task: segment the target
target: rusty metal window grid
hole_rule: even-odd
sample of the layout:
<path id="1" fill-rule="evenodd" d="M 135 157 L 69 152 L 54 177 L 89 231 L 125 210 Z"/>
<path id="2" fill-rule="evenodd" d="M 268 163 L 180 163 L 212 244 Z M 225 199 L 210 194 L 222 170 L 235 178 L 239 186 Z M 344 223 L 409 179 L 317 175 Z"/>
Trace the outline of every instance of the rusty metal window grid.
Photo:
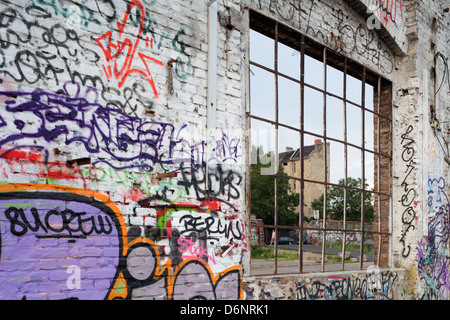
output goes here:
<path id="1" fill-rule="evenodd" d="M 381 216 L 382 196 L 386 197 L 384 203 L 389 202 L 388 206 L 390 211 L 391 196 L 390 187 L 387 192 L 381 191 L 381 160 L 388 161 L 388 173 L 391 178 L 392 154 L 391 136 L 389 139 L 390 148 L 385 152 L 381 149 L 381 121 L 386 120 L 391 134 L 392 130 L 391 105 L 387 115 L 379 109 L 382 105 L 381 97 L 382 83 L 390 83 L 375 72 L 354 62 L 342 54 L 338 54 L 343 64 L 343 97 L 327 91 L 327 54 L 336 55 L 336 51 L 317 43 L 299 32 L 294 31 L 300 42 L 298 49 L 300 53 L 300 77 L 297 79 L 278 70 L 278 44 L 283 42 L 280 38 L 279 28 L 291 29 L 281 23 L 254 12 L 250 11 L 257 18 L 250 19 L 250 29 L 261 32 L 261 25 L 268 21 L 273 28 L 272 34 L 268 33 L 274 41 L 274 64 L 273 69 L 249 59 L 250 65 L 266 71 L 274 75 L 275 79 L 275 121 L 252 114 L 252 103 L 248 115 L 248 124 L 251 129 L 251 119 L 274 125 L 276 134 L 275 143 L 276 156 L 279 157 L 278 138 L 279 127 L 288 129 L 299 133 L 300 143 L 300 177 L 277 173 L 271 174 L 274 178 L 275 200 L 274 225 L 268 225 L 264 224 L 257 227 L 274 229 L 275 233 L 274 252 L 274 270 L 272 274 L 283 274 L 278 271 L 278 243 L 279 230 L 286 229 L 298 230 L 299 234 L 298 250 L 299 254 L 299 266 L 298 273 L 304 273 L 303 246 L 303 235 L 305 231 L 316 231 L 323 232 L 322 248 L 321 271 L 325 273 L 325 254 L 326 232 L 333 231 L 343 233 L 341 267 L 345 270 L 345 258 L 347 234 L 360 233 L 360 250 L 359 269 L 363 271 L 364 238 L 366 234 L 378 235 L 377 266 L 381 260 L 382 244 L 383 237 L 391 238 L 391 232 L 382 230 Z M 278 179 L 286 179 L 300 182 L 299 225 L 293 226 L 278 225 Z M 279 121 L 279 78 L 284 78 L 300 85 L 300 128 L 294 127 Z M 305 135 L 323 139 L 324 143 L 324 175 L 325 181 L 321 181 L 304 178 L 304 163 L 303 152 Z M 305 183 L 313 183 L 323 185 L 324 198 L 322 227 L 308 227 L 304 225 L 304 201 L 303 196 Z M 323 134 L 318 134 L 304 129 L 305 102 L 305 88 L 313 89 L 323 95 Z M 345 180 L 345 185 L 328 182 L 327 172 L 327 140 L 344 144 Z M 322 59 L 324 78 L 323 89 L 305 82 L 305 56 L 310 56 L 306 46 L 306 41 L 312 42 L 322 50 Z M 331 228 L 326 226 L 327 192 L 330 186 L 340 187 L 344 188 L 343 224 L 344 228 Z M 342 101 L 344 110 L 344 140 L 339 139 L 328 136 L 326 123 L 327 97 L 332 97 Z M 347 193 L 349 189 L 361 192 L 361 230 L 347 230 Z M 346 98 L 347 86 L 347 70 L 349 62 L 356 64 L 362 68 L 361 81 L 361 103 L 359 104 Z M 347 105 L 353 105 L 361 110 L 361 146 L 347 141 Z M 361 151 L 361 168 L 362 188 L 347 186 L 348 171 L 348 146 Z M 370 193 L 377 202 L 378 231 L 366 230 L 364 221 L 365 213 L 365 193 Z M 376 116 L 376 147 L 374 140 L 373 150 L 365 148 L 365 113 Z M 376 170 L 374 174 L 376 181 L 376 189 L 368 190 L 365 186 L 365 153 L 373 154 L 376 164 Z M 366 75 L 370 72 L 372 78 L 375 77 L 377 92 L 376 96 L 377 102 L 373 101 L 373 110 L 365 107 L 365 95 Z M 256 20 L 260 25 L 254 30 L 253 25 Z M 251 168 L 251 172 L 261 174 L 261 172 Z M 250 84 L 252 71 L 250 70 Z"/>

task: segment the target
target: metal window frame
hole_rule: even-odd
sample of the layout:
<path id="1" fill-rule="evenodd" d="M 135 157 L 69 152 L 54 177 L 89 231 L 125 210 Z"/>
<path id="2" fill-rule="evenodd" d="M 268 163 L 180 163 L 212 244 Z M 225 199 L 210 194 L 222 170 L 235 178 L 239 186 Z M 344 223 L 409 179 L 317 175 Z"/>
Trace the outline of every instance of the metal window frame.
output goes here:
<path id="1" fill-rule="evenodd" d="M 325 272 L 325 255 L 326 233 L 330 231 L 342 232 L 342 270 L 345 270 L 346 234 L 351 233 L 360 233 L 361 237 L 360 246 L 360 258 L 364 253 L 364 234 L 378 235 L 379 246 L 377 260 L 377 266 L 381 260 L 382 236 L 391 238 L 392 234 L 388 231 L 383 231 L 381 225 L 381 212 L 382 196 L 387 196 L 387 201 L 391 202 L 391 187 L 386 194 L 380 190 L 380 166 L 381 161 L 389 161 L 389 178 L 391 173 L 392 161 L 392 137 L 389 142 L 391 146 L 387 153 L 383 153 L 381 147 L 381 119 L 387 120 L 389 124 L 389 129 L 392 134 L 392 107 L 389 108 L 390 113 L 387 117 L 379 110 L 382 104 L 381 97 L 381 81 L 386 81 L 381 75 L 336 51 L 314 41 L 298 31 L 294 31 L 300 39 L 300 44 L 298 49 L 300 53 L 300 80 L 278 71 L 278 43 L 285 43 L 279 37 L 279 26 L 289 29 L 289 27 L 273 19 L 264 17 L 274 25 L 273 35 L 268 36 L 274 40 L 274 65 L 273 69 L 249 60 L 250 65 L 272 73 L 275 79 L 275 121 L 257 116 L 252 114 L 251 103 L 247 114 L 249 127 L 251 127 L 251 119 L 268 123 L 275 126 L 275 149 L 279 157 L 278 138 L 278 129 L 282 127 L 299 133 L 300 145 L 300 178 L 288 175 L 273 174 L 275 183 L 275 202 L 274 225 L 258 225 L 258 227 L 275 229 L 274 253 L 274 271 L 272 275 L 280 274 L 278 270 L 278 235 L 280 229 L 293 229 L 299 231 L 299 273 L 304 273 L 303 248 L 303 232 L 310 230 L 323 232 L 322 247 L 322 272 Z M 300 182 L 299 217 L 299 226 L 286 226 L 278 225 L 278 179 L 290 179 Z M 283 77 L 300 85 L 300 129 L 279 122 L 279 77 Z M 324 181 L 305 179 L 303 158 L 304 142 L 305 135 L 321 138 L 324 142 Z M 324 200 L 322 228 L 304 226 L 304 197 L 305 183 L 323 184 L 324 190 Z M 304 130 L 305 101 L 304 96 L 305 86 L 323 94 L 323 135 Z M 334 184 L 328 181 L 327 154 L 327 141 L 337 142 L 344 145 L 345 185 Z M 305 82 L 305 55 L 312 57 L 306 47 L 306 41 L 313 43 L 322 49 L 322 61 L 324 76 L 323 90 Z M 326 219 L 327 191 L 330 186 L 342 187 L 344 191 L 343 229 L 327 228 Z M 342 140 L 327 136 L 326 123 L 327 97 L 333 97 L 342 101 L 344 110 L 344 139 Z M 343 97 L 327 91 L 327 79 L 328 53 L 339 56 L 344 64 L 343 71 Z M 347 198 L 347 192 L 350 189 L 361 192 L 361 230 L 347 230 L 347 214 L 346 210 Z M 361 82 L 361 104 L 348 100 L 346 96 L 348 63 L 350 61 L 362 69 Z M 361 146 L 356 145 L 347 141 L 347 108 L 349 104 L 361 108 Z M 350 187 L 347 182 L 348 174 L 348 160 L 347 156 L 348 146 L 361 151 L 361 169 L 362 187 Z M 365 230 L 365 196 L 368 192 L 373 195 L 373 200 L 377 202 L 378 231 L 370 230 Z M 365 188 L 365 164 L 366 152 L 373 154 L 376 159 L 376 171 L 373 176 L 377 180 L 376 189 L 370 191 Z M 377 110 L 375 110 L 375 99 L 373 109 L 367 109 L 365 103 L 365 92 L 367 71 L 376 77 L 377 93 Z M 374 130 L 377 134 L 376 141 L 378 145 L 373 144 L 373 150 L 365 148 L 365 116 L 366 112 L 376 116 L 376 125 L 374 122 Z M 363 258 L 360 259 L 359 269 L 363 270 Z M 263 17 L 255 11 L 250 9 L 250 13 Z M 252 18 L 248 29 L 260 31 L 252 28 Z M 251 172 L 257 173 L 261 172 L 250 168 Z"/>

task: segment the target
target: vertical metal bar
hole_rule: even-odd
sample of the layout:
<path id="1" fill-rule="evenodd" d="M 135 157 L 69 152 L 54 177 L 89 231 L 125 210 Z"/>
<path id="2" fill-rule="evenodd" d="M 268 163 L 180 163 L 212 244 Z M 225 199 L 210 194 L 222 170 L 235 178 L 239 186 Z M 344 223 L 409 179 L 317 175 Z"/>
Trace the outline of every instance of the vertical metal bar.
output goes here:
<path id="1" fill-rule="evenodd" d="M 326 133 L 327 135 L 326 128 L 326 110 L 327 106 L 326 101 L 327 77 L 326 67 L 327 65 L 326 58 L 327 60 L 327 51 L 325 47 L 323 50 L 324 83 L 323 100 L 323 125 L 324 147 L 324 171 L 325 175 L 324 180 L 325 180 L 324 189 L 323 217 L 323 228 L 322 251 L 322 272 L 326 271 L 325 270 L 325 255 L 326 233 L 326 220 L 327 198 L 327 181 L 328 183 L 327 174 L 327 144 Z"/>
<path id="2" fill-rule="evenodd" d="M 274 186 L 275 192 L 275 200 L 274 198 L 275 204 L 275 209 L 274 228 L 275 233 L 274 244 L 274 274 L 278 274 L 278 179 L 275 175 L 274 177 L 274 181 L 275 187 Z"/>
<path id="3" fill-rule="evenodd" d="M 380 167 L 381 155 L 380 157 L 381 151 L 381 133 L 380 118 L 379 113 L 380 115 L 381 97 L 381 77 L 378 77 L 377 94 L 377 112 L 376 110 L 377 116 L 377 145 L 378 143 L 377 150 L 378 154 L 377 159 L 377 187 L 378 195 L 377 193 L 378 201 L 377 209 L 378 219 L 378 231 L 381 232 L 381 198 L 380 191 L 381 193 Z M 382 238 L 381 234 L 379 234 L 379 242 L 377 256 L 377 266 L 381 265 L 380 264 L 381 254 Z"/>
<path id="4" fill-rule="evenodd" d="M 347 110 L 346 106 L 347 106 L 346 100 L 347 78 L 347 57 L 344 58 L 344 74 L 343 87 L 344 93 L 343 91 L 344 121 L 344 161 L 345 165 L 344 172 L 345 176 L 344 177 L 344 195 L 343 218 L 343 225 L 344 233 L 342 241 L 342 270 L 346 269 L 345 268 L 345 258 L 346 248 L 347 224 L 346 219 L 347 219 L 346 215 L 347 199 L 347 144 Z"/>
<path id="5" fill-rule="evenodd" d="M 299 203 L 300 207 L 299 224 L 300 228 L 299 251 L 299 272 L 303 274 L 303 243 L 304 221 L 304 204 L 303 206 L 304 198 L 304 160 L 303 156 L 304 142 L 304 74 L 305 70 L 304 55 L 305 38 L 303 34 L 301 36 L 300 59 L 300 95 L 301 93 L 300 102 L 300 166 L 300 201 Z"/>
<path id="6" fill-rule="evenodd" d="M 279 152 L 278 149 L 278 128 L 279 114 L 278 101 L 279 103 L 278 95 L 279 91 L 278 84 L 278 21 L 275 24 L 275 42 L 274 53 L 275 83 L 275 113 L 276 111 L 275 120 L 275 153 L 274 157 L 276 157 L 275 162 L 278 163 Z M 275 175 L 275 214 L 274 223 L 275 227 L 274 258 L 274 273 L 277 274 L 278 272 L 278 237 L 279 239 L 278 230 L 278 177 L 279 176 Z M 275 173 L 278 173 L 278 168 L 279 167 L 275 168 Z"/>
<path id="7" fill-rule="evenodd" d="M 361 138 L 362 151 L 361 164 L 361 173 L 362 177 L 361 186 L 363 190 L 361 196 L 361 230 L 360 253 L 360 269 L 363 269 L 363 265 L 364 261 L 363 257 L 364 253 L 364 249 L 365 217 L 365 196 L 366 192 L 365 187 L 365 122 L 364 124 L 365 114 L 364 110 L 365 106 L 365 88 L 366 72 L 366 68 L 363 66 L 362 87 L 361 91 L 362 97 L 362 109 L 361 107 L 362 118 L 361 131 L 362 129 Z"/>
<path id="8" fill-rule="evenodd" d="M 252 138 L 251 133 L 251 119 L 249 115 L 251 114 L 251 95 L 250 74 L 251 72 L 250 65 L 249 63 L 246 82 L 246 86 L 248 89 L 246 97 L 247 102 L 246 111 L 248 112 L 246 116 L 247 126 L 249 135 L 247 139 L 245 144 L 247 150 L 251 150 L 251 142 Z M 245 180 L 248 185 L 246 189 L 246 194 L 247 200 L 246 204 L 249 212 L 247 219 L 248 225 L 251 229 L 252 222 L 251 217 L 252 214 L 251 209 L 251 193 L 252 189 L 251 180 L 251 169 L 252 171 L 251 162 L 252 162 L 251 158 L 252 156 L 250 154 L 250 159 L 246 163 L 247 167 Z M 251 275 L 253 271 L 252 266 L 252 256 L 251 258 L 252 243 L 253 242 L 249 241 L 250 250 L 249 257 L 249 272 L 244 271 L 245 274 Z M 248 35 L 247 33 L 248 62 L 250 62 L 250 53 L 251 49 L 250 38 L 250 32 L 251 27 L 249 22 L 248 28 L 249 26 Z M 247 19 L 250 16 L 249 11 L 247 11 Z M 258 240 L 259 238 L 259 228 L 257 228 Z M 257 245 L 259 245 L 259 241 L 257 241 Z M 264 227 L 263 229 L 263 236 L 264 234 Z"/>
<path id="9" fill-rule="evenodd" d="M 388 192 L 389 212 L 388 216 L 390 220 L 387 227 L 388 228 L 387 232 L 392 232 L 393 228 L 393 223 L 392 214 L 393 210 L 392 201 L 392 182 L 393 170 L 392 166 L 393 152 L 393 140 L 392 136 L 393 132 L 392 109 L 393 111 L 392 88 L 392 84 L 388 85 L 389 91 L 388 93 L 389 97 L 389 109 L 386 114 L 389 118 L 389 156 L 390 154 L 389 161 L 389 176 L 388 174 L 389 180 L 387 187 L 389 191 Z M 388 259 L 387 264 L 390 265 L 392 264 L 391 256 L 389 253 L 386 258 Z M 388 237 L 389 243 L 392 243 L 392 238 Z M 380 235 L 380 245 L 382 244 L 381 237 L 381 232 Z M 382 230 L 381 225 L 379 225 L 380 231 Z M 379 258 L 381 258 L 381 254 L 379 254 Z"/>

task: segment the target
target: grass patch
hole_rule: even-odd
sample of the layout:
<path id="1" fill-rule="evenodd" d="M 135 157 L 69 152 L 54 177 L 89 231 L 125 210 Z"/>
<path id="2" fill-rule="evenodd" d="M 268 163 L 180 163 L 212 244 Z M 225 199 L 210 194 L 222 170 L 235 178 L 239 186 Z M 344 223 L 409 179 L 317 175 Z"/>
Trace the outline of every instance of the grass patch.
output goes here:
<path id="1" fill-rule="evenodd" d="M 274 261 L 274 248 L 270 246 L 265 246 L 263 247 L 258 246 L 252 247 L 251 254 L 251 259 L 258 259 L 270 261 Z M 294 261 L 299 260 L 299 255 L 298 250 L 282 249 L 278 248 L 278 261 Z M 341 263 L 341 258 L 337 255 L 327 254 L 326 257 L 328 259 L 328 263 Z M 310 261 L 314 261 L 317 256 L 321 256 L 321 253 L 310 253 L 314 256 L 305 258 Z M 347 262 L 351 259 L 346 259 Z"/>
<path id="2" fill-rule="evenodd" d="M 257 247 L 252 247 L 251 254 L 251 258 L 256 259 L 270 260 L 274 260 L 274 248 L 272 247 L 265 247 L 255 246 Z M 278 248 L 277 260 L 282 261 L 290 261 L 297 260 L 299 259 L 299 255 L 297 250 L 293 250 L 283 249 Z"/>
<path id="3" fill-rule="evenodd" d="M 346 251 L 356 252 L 360 252 L 360 245 L 356 244 L 347 243 L 346 246 Z M 327 242 L 325 245 L 325 247 L 329 248 L 338 249 L 342 250 L 342 243 L 340 242 Z M 374 252 L 374 245 L 372 244 L 366 244 L 363 249 L 363 252 L 366 253 L 373 254 Z"/>

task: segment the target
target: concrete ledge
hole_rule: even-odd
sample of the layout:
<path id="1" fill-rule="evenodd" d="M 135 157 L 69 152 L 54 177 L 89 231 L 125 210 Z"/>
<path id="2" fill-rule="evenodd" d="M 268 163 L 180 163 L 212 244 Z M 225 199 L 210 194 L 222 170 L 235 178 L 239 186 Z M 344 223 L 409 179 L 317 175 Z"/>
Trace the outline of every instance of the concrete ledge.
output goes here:
<path id="1" fill-rule="evenodd" d="M 244 285 L 245 300 L 265 300 L 267 299 L 296 300 L 395 300 L 402 299 L 403 291 L 403 281 L 405 270 L 401 268 L 388 268 L 384 269 L 372 268 L 365 270 L 342 271 L 330 272 L 321 272 L 298 274 L 288 274 L 268 276 L 249 276 L 243 277 Z"/>

